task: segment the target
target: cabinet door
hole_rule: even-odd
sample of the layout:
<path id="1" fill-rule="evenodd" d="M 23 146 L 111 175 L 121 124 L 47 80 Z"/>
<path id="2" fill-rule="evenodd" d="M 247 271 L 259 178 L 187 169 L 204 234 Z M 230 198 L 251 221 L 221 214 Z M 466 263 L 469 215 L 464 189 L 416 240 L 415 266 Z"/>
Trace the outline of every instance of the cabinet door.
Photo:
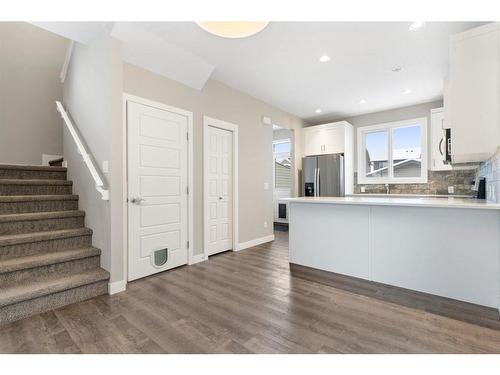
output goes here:
<path id="1" fill-rule="evenodd" d="M 323 130 L 323 134 L 322 135 L 324 140 L 323 143 L 323 153 L 328 154 L 340 153 L 344 153 L 345 149 L 345 131 L 343 126 L 339 126 L 335 127 L 329 128 Z"/>
<path id="2" fill-rule="evenodd" d="M 323 152 L 323 147 L 324 141 L 323 143 L 322 129 L 306 128 L 304 131 L 304 155 L 306 156 L 322 154 Z"/>
<path id="3" fill-rule="evenodd" d="M 453 36 L 451 44 L 450 57 L 450 80 L 451 114 L 450 119 L 452 143 L 452 156 L 454 162 L 472 162 L 483 161 L 496 151 L 499 140 L 498 136 L 499 66 L 499 31 L 498 24 L 493 23 Z"/>
<path id="4" fill-rule="evenodd" d="M 446 143 L 445 141 L 444 118 L 444 110 L 438 111 L 433 110 L 431 113 L 431 130 L 430 155 L 431 159 L 430 164 L 430 169 L 436 171 L 447 170 L 451 170 L 451 165 L 444 163 L 445 157 L 446 157 L 445 152 Z"/>

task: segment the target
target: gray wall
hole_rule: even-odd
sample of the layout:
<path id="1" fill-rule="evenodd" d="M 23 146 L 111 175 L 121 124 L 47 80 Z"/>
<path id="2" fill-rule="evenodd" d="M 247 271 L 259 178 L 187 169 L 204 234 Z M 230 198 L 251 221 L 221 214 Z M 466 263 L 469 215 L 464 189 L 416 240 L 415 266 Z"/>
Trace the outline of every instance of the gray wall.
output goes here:
<path id="1" fill-rule="evenodd" d="M 217 81 L 209 80 L 203 89 L 199 91 L 129 64 L 124 64 L 124 92 L 170 105 L 193 112 L 194 120 L 194 236 L 194 254 L 201 253 L 203 248 L 203 224 L 202 193 L 203 174 L 202 169 L 203 115 L 238 124 L 239 130 L 239 241 L 244 242 L 270 235 L 273 231 L 272 148 L 273 133 L 272 126 L 262 124 L 262 116 L 268 116 L 277 124 L 293 129 L 300 129 L 303 124 L 300 119 L 229 87 Z M 263 189 L 264 182 L 268 182 L 270 187 L 267 191 Z M 264 228 L 263 222 L 268 221 L 268 228 Z"/>
<path id="2" fill-rule="evenodd" d="M 59 76 L 64 60 L 68 40 L 24 22 L 0 22 L 0 163 L 25 164 L 41 165 L 42 159 L 42 154 L 62 155 L 62 122 L 61 118 L 56 110 L 55 101 L 62 99 L 62 87 Z"/>
<path id="3" fill-rule="evenodd" d="M 65 130 L 64 139 L 64 156 L 68 163 L 68 176 L 74 183 L 74 192 L 80 196 L 80 207 L 86 211 L 86 225 L 94 230 L 93 243 L 102 250 L 101 263 L 102 267 L 111 272 L 111 282 L 124 279 L 123 264 L 122 225 L 123 221 L 122 178 L 123 171 L 122 162 L 122 119 L 121 115 L 122 75 L 121 48 L 117 41 L 107 36 L 101 36 L 88 45 L 75 44 L 63 91 L 63 102 L 87 145 L 88 151 L 94 158 L 97 168 L 101 170 L 103 161 L 110 161 L 110 172 L 103 177 L 111 191 L 110 202 L 103 201 L 100 194 L 96 191 L 94 182 L 87 168 L 83 162 L 69 133 Z"/>

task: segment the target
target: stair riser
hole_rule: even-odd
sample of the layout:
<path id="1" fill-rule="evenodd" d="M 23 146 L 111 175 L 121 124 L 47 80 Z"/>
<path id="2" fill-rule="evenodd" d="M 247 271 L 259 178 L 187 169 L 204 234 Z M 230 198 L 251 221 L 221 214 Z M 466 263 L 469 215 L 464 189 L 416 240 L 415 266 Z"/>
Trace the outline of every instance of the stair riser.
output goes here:
<path id="1" fill-rule="evenodd" d="M 5 283 L 21 283 L 25 281 L 38 279 L 37 280 L 56 274 L 60 276 L 75 273 L 96 269 L 100 267 L 100 255 L 86 258 L 74 260 L 66 262 L 17 271 L 1 274 L 0 275 L 0 284 Z"/>
<path id="2" fill-rule="evenodd" d="M 2 184 L 0 179 L 0 195 L 8 196 L 19 195 L 55 195 L 72 194 L 72 185 L 36 185 L 6 184 Z"/>
<path id="3" fill-rule="evenodd" d="M 78 236 L 66 238 L 20 244 L 10 245 L 0 247 L 0 260 L 11 259 L 17 257 L 38 254 L 65 249 L 73 249 L 82 247 L 88 247 L 92 245 L 92 237 L 90 233 L 89 235 Z"/>
<path id="4" fill-rule="evenodd" d="M 36 220 L 20 221 L 0 223 L 0 235 L 18 234 L 57 230 L 62 229 L 67 229 L 80 228 L 84 226 L 84 216 L 78 216 L 74 217 L 54 218 L 48 219 Z"/>
<path id="5" fill-rule="evenodd" d="M 43 212 L 57 211 L 78 210 L 78 200 L 63 200 L 61 201 L 40 201 L 18 202 L 4 202 L 0 203 L 0 214 L 13 214 L 20 213 Z"/>
<path id="6" fill-rule="evenodd" d="M 91 284 L 90 284 L 41 297 L 0 308 L 0 324 L 4 324 L 25 318 L 35 314 L 41 313 L 61 307 L 70 304 L 86 300 L 107 293 L 108 281 L 106 280 Z"/>
<path id="7" fill-rule="evenodd" d="M 66 180 L 66 171 L 47 171 L 27 170 L 5 169 L 0 168 L 0 179 L 37 179 L 60 180 Z"/>

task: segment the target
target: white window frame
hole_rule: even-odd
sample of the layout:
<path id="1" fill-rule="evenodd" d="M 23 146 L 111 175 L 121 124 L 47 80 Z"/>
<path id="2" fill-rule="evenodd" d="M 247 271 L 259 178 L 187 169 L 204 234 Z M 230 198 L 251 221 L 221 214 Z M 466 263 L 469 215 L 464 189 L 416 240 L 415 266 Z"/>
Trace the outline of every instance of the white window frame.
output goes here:
<path id="1" fill-rule="evenodd" d="M 427 117 L 417 118 L 387 123 L 383 123 L 369 126 L 359 127 L 357 130 L 357 144 L 358 166 L 358 172 L 357 176 L 358 184 L 399 184 L 428 183 L 428 160 L 427 137 Z M 394 177 L 393 172 L 392 144 L 393 130 L 396 128 L 415 125 L 417 123 L 421 124 L 421 175 L 418 177 Z M 366 158 L 366 145 L 365 134 L 373 132 L 377 132 L 385 129 L 388 133 L 388 177 L 373 177 L 369 178 L 365 176 Z"/>

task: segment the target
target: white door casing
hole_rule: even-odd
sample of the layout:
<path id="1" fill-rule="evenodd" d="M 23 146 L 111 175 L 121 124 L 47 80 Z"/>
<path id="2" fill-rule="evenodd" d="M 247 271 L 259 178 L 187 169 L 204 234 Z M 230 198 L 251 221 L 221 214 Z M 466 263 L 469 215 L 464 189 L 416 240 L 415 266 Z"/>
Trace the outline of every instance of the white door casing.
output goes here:
<path id="1" fill-rule="evenodd" d="M 204 251 L 206 257 L 223 251 L 230 250 L 236 251 L 238 246 L 238 129 L 236 125 L 219 120 L 204 116 Z"/>
<path id="2" fill-rule="evenodd" d="M 128 163 L 128 279 L 133 280 L 188 263 L 188 142 L 187 137 L 190 120 L 185 111 L 160 108 L 128 101 L 127 107 Z M 167 248 L 167 261 L 161 265 L 155 265 L 153 252 Z"/>
<path id="3" fill-rule="evenodd" d="M 208 183 L 208 238 L 207 249 L 209 255 L 232 249 L 232 175 L 232 132 L 212 126 L 208 126 L 208 138 L 209 138 L 207 154 L 208 159 L 208 169 L 207 173 Z"/>

